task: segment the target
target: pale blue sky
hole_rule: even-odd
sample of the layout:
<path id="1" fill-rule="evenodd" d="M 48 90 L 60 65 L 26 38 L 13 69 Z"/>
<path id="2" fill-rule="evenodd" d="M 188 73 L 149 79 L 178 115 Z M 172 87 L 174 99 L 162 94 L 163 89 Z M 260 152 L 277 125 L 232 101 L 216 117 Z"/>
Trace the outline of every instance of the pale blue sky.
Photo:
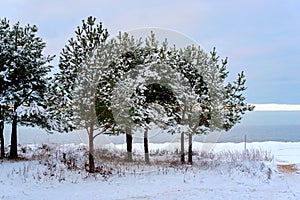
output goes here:
<path id="1" fill-rule="evenodd" d="M 234 78 L 239 71 L 246 71 L 248 89 L 246 93 L 247 101 L 253 103 L 259 103 L 300 104 L 300 21 L 300 2 L 296 0 L 263 0 L 228 0 L 224 1 L 216 0 L 190 0 L 182 1 L 176 0 L 172 1 L 156 0 L 148 1 L 136 0 L 132 1 L 114 0 L 54 0 L 50 1 L 32 0 L 1 0 L 0 7 L 0 18 L 7 17 L 13 23 L 20 21 L 23 25 L 28 23 L 35 24 L 39 27 L 39 34 L 47 43 L 46 53 L 59 55 L 61 49 L 74 34 L 76 26 L 80 25 L 82 20 L 91 15 L 102 21 L 105 27 L 109 29 L 110 34 L 114 35 L 119 31 L 126 31 L 143 27 L 158 27 L 176 30 L 192 38 L 208 51 L 215 47 L 222 58 L 229 57 L 228 68 L 231 72 L 230 79 Z"/>

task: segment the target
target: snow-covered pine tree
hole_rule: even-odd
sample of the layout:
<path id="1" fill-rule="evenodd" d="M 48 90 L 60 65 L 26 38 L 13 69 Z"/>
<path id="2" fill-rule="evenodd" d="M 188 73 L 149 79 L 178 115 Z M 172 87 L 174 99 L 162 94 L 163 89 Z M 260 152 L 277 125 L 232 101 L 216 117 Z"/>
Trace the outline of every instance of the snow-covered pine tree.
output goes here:
<path id="1" fill-rule="evenodd" d="M 147 132 L 150 122 L 152 122 L 164 128 L 175 120 L 178 119 L 177 114 L 179 106 L 176 99 L 175 95 L 180 98 L 186 91 L 189 84 L 187 79 L 181 74 L 175 59 L 177 51 L 169 51 L 166 40 L 160 46 L 153 32 L 151 35 L 146 39 L 143 47 L 138 49 L 130 54 L 131 63 L 135 63 L 129 68 L 125 65 L 130 62 L 123 62 L 120 64 L 126 66 L 122 68 L 127 68 L 130 70 L 125 71 L 121 78 L 117 80 L 114 94 L 113 105 L 114 114 L 117 116 L 116 119 L 119 124 L 126 126 L 130 125 L 132 129 L 141 126 L 145 129 L 144 139 L 145 143 L 145 159 L 147 163 L 149 160 L 147 156 Z M 178 99 L 181 104 L 182 100 Z M 186 98 L 187 94 L 183 96 Z"/>
<path id="2" fill-rule="evenodd" d="M 198 76 L 202 77 L 205 88 L 204 90 L 200 90 L 198 94 L 202 95 L 200 109 L 198 109 L 199 115 L 199 120 L 191 123 L 189 114 L 187 117 L 190 125 L 190 131 L 188 132 L 189 140 L 189 147 L 188 162 L 192 164 L 192 135 L 197 134 L 205 134 L 214 131 L 220 131 L 224 130 L 227 131 L 233 127 L 237 122 L 238 124 L 246 111 L 252 111 L 254 107 L 246 103 L 243 92 L 246 90 L 245 83 L 246 80 L 243 72 L 238 75 L 238 79 L 232 83 L 225 80 L 229 73 L 226 68 L 227 58 L 219 64 L 219 58 L 214 48 L 209 57 L 200 47 L 193 46 L 189 46 L 182 50 L 182 54 L 185 60 L 189 62 L 198 72 Z M 196 88 L 196 94 L 198 91 Z"/>
<path id="3" fill-rule="evenodd" d="M 125 74 L 132 69 L 142 62 L 142 54 L 141 47 L 142 43 L 141 38 L 135 39 L 131 36 L 126 33 L 122 33 L 120 32 L 117 36 L 110 41 L 110 44 L 114 46 L 114 57 L 112 62 L 110 65 L 112 66 L 110 74 L 109 82 L 111 86 L 111 88 L 115 88 L 118 83 L 121 78 L 122 80 Z M 126 116 L 128 115 L 123 116 L 124 112 L 119 112 L 119 110 L 114 110 L 113 115 L 114 120 L 115 124 L 115 129 L 114 129 L 117 134 L 121 133 L 125 133 L 127 149 L 127 155 L 128 161 L 133 161 L 132 154 L 133 133 L 132 126 L 132 121 Z M 117 108 L 123 108 L 127 109 L 128 107 L 124 106 L 122 101 L 116 101 L 112 102 L 112 98 L 113 94 L 111 93 L 116 90 L 111 90 L 108 97 L 101 97 L 102 100 L 105 99 L 112 109 Z M 127 90 L 121 90 L 127 87 L 126 86 L 122 88 L 116 93 L 124 95 L 127 94 Z"/>
<path id="4" fill-rule="evenodd" d="M 49 106 L 48 111 L 51 117 L 51 122 L 52 129 L 62 132 L 78 129 L 85 129 L 88 135 L 89 155 L 89 172 L 95 172 L 94 153 L 94 140 L 96 136 L 105 133 L 112 133 L 114 130 L 114 121 L 110 107 L 110 95 L 114 83 L 114 79 L 117 73 L 114 62 L 120 50 L 115 40 L 108 41 L 108 33 L 107 29 L 103 28 L 101 23 L 97 24 L 95 17 L 88 17 L 88 19 L 82 21 L 82 26 L 78 27 L 75 32 L 76 36 L 75 39 L 71 38 L 61 53 L 59 64 L 59 72 L 55 76 L 49 99 Z"/>
<path id="5" fill-rule="evenodd" d="M 6 65 L 6 62 L 8 55 L 7 47 L 5 46 L 5 42 L 8 38 L 9 28 L 9 21 L 5 18 L 0 20 L 0 25 L 0 141 L 1 145 L 0 150 L 0 158 L 3 158 L 5 153 L 4 150 L 4 128 L 6 115 L 5 114 L 7 113 L 8 105 L 6 101 L 6 92 L 9 83 L 6 79 L 7 73 L 8 73 Z"/>
<path id="6" fill-rule="evenodd" d="M 169 127 L 167 131 L 174 132 L 181 132 L 182 134 L 191 132 L 191 130 L 197 128 L 192 124 L 199 121 L 200 114 L 194 109 L 201 107 L 201 104 L 207 96 L 206 93 L 207 89 L 202 77 L 195 67 L 183 57 L 183 51 L 179 51 L 175 48 L 169 48 L 167 41 L 164 41 L 159 49 L 159 44 L 156 40 L 153 32 L 146 41 L 146 49 L 153 51 L 147 55 L 149 56 L 144 58 L 144 62 L 141 71 L 134 74 L 141 74 L 140 76 L 134 77 L 135 82 L 139 82 L 130 88 L 134 88 L 138 87 L 139 94 L 133 95 L 136 96 L 144 95 L 144 100 L 140 97 L 143 100 L 139 100 L 140 104 L 138 105 L 133 105 L 139 114 L 138 117 L 140 117 L 139 121 L 149 121 L 149 115 L 152 121 L 159 122 L 159 119 L 168 119 L 167 123 Z M 164 101 L 164 108 L 159 110 L 166 112 L 168 116 L 161 116 L 162 112 L 160 112 L 160 116 L 151 113 L 150 105 L 154 103 L 145 101 L 145 97 L 147 100 L 147 87 L 150 83 L 154 83 L 162 88 L 159 88 L 161 93 L 170 93 L 169 97 L 173 98 L 173 101 L 166 102 L 167 96 L 161 95 L 157 98 L 163 97 Z M 157 94 L 155 91 L 152 95 L 151 99 L 155 99 Z M 185 157 L 183 152 L 181 158 Z M 161 104 L 163 102 L 155 102 Z M 157 107 L 160 105 L 156 105 L 153 107 Z M 136 81 L 136 80 L 140 80 L 140 82 Z M 158 93 L 158 88 L 156 88 Z"/>
<path id="7" fill-rule="evenodd" d="M 9 119 L 12 121 L 11 146 L 10 151 L 10 158 L 18 158 L 17 149 L 17 126 L 18 122 L 24 123 L 26 125 L 32 125 L 34 124 L 44 126 L 45 122 L 43 117 L 39 115 L 33 115 L 29 118 L 19 118 L 16 111 L 21 105 L 28 106 L 34 105 L 39 106 L 45 106 L 45 95 L 47 92 L 49 77 L 47 76 L 53 66 L 47 65 L 53 58 L 53 56 L 44 56 L 42 52 L 46 45 L 41 38 L 36 35 L 38 29 L 34 24 L 33 26 L 27 25 L 21 28 L 19 22 L 11 27 L 8 21 L 6 23 L 4 18 L 1 22 L 1 28 L 3 28 L 7 31 L 1 31 L 3 43 L 1 41 L 1 72 L 2 80 L 5 84 L 0 88 L 5 92 L 1 92 L 4 97 L 1 101 L 1 105 L 5 105 L 9 107 L 8 112 Z"/>

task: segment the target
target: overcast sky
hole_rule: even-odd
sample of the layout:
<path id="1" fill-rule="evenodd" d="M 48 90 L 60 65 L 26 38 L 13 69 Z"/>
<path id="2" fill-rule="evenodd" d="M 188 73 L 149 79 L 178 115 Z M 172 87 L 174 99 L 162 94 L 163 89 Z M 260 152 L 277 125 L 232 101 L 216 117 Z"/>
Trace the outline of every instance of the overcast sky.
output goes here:
<path id="1" fill-rule="evenodd" d="M 70 37 L 74 36 L 74 32 L 77 26 L 81 24 L 81 20 L 91 15 L 100 20 L 109 31 L 110 35 L 114 35 L 119 31 L 125 31 L 145 27 L 160 27 L 175 30 L 184 34 L 193 39 L 209 52 L 215 46 L 221 58 L 229 57 L 228 69 L 230 73 L 230 79 L 234 78 L 239 71 L 245 71 L 247 79 L 247 85 L 248 89 L 246 93 L 247 101 L 253 103 L 300 104 L 300 11 L 300 1 L 294 0 L 242 0 L 228 0 L 224 1 L 216 0 L 172 0 L 168 1 L 160 0 L 145 1 L 139 0 L 132 1 L 128 0 L 55 0 L 50 1 L 32 0 L 0 0 L 0 18 L 6 17 L 13 23 L 20 21 L 22 25 L 28 24 L 36 24 L 39 29 L 38 35 L 42 37 L 47 43 L 46 53 L 58 56 L 60 51 Z"/>

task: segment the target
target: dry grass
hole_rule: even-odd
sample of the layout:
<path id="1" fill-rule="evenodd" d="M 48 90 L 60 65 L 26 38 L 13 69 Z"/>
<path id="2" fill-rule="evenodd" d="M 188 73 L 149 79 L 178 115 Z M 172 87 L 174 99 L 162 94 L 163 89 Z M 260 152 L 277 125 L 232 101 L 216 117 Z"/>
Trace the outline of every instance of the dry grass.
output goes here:
<path id="1" fill-rule="evenodd" d="M 278 170 L 282 173 L 292 174 L 297 172 L 298 170 L 297 166 L 295 165 L 297 164 L 278 164 L 277 166 Z"/>
<path id="2" fill-rule="evenodd" d="M 172 171 L 186 174 L 187 170 L 211 169 L 226 173 L 230 176 L 237 173 L 241 175 L 263 177 L 264 180 L 271 180 L 272 170 L 268 165 L 273 159 L 273 155 L 269 152 L 254 149 L 245 151 L 224 151 L 215 153 L 201 152 L 194 152 L 193 157 L 194 160 L 193 165 L 183 164 L 180 161 L 180 156 L 179 151 L 155 150 L 150 152 L 150 163 L 145 163 L 144 158 L 144 154 L 140 152 L 133 152 L 133 162 L 127 161 L 127 153 L 125 150 L 115 149 L 97 148 L 94 155 L 96 170 L 99 173 L 91 174 L 88 171 L 88 150 L 86 146 L 69 144 L 64 145 L 50 144 L 44 144 L 40 145 L 30 145 L 21 147 L 19 155 L 27 160 L 32 160 L 34 164 L 26 163 L 24 166 L 9 173 L 7 177 L 21 176 L 22 180 L 26 182 L 31 177 L 38 182 L 58 180 L 60 182 L 64 181 L 68 179 L 75 183 L 83 179 L 91 178 L 107 180 L 110 176 L 126 176 L 127 174 L 138 175 L 155 173 L 158 174 L 167 174 Z"/>

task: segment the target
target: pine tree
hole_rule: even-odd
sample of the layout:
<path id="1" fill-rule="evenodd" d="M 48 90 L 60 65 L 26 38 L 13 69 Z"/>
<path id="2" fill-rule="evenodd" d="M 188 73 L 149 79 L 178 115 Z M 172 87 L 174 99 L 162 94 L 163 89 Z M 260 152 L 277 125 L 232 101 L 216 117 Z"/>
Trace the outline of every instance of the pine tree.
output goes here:
<path id="1" fill-rule="evenodd" d="M 94 139 L 99 135 L 105 133 L 114 133 L 114 121 L 110 107 L 110 95 L 114 83 L 115 67 L 113 60 L 120 49 L 116 48 L 115 40 L 107 41 L 108 33 L 107 29 L 103 28 L 102 23 L 96 24 L 96 19 L 92 17 L 88 17 L 88 19 L 82 21 L 82 26 L 78 26 L 75 32 L 76 38 L 71 38 L 61 53 L 59 64 L 60 72 L 56 74 L 51 89 L 49 97 L 49 104 L 48 111 L 51 118 L 50 128 L 62 132 L 67 132 L 76 129 L 85 129 L 88 135 L 89 147 L 89 166 L 88 171 L 92 173 L 95 172 L 94 150 Z"/>
<path id="2" fill-rule="evenodd" d="M 5 120 L 6 116 L 5 116 L 7 108 L 6 95 L 8 84 L 9 84 L 6 78 L 8 71 L 6 65 L 7 59 L 9 54 L 8 53 L 6 44 L 8 39 L 9 31 L 9 21 L 5 18 L 0 21 L 0 144 L 1 142 L 0 158 L 3 158 L 5 153 L 4 150 L 4 130 Z"/>
<path id="3" fill-rule="evenodd" d="M 144 47 L 139 48 L 135 51 L 126 54 L 125 62 L 122 61 L 123 69 L 127 69 L 117 82 L 112 105 L 115 110 L 114 112 L 117 116 L 117 123 L 126 126 L 130 126 L 132 130 L 140 126 L 144 128 L 145 161 L 149 162 L 147 133 L 150 126 L 148 125 L 152 122 L 162 127 L 166 127 L 166 125 L 176 118 L 175 108 L 169 104 L 176 104 L 176 101 L 171 89 L 176 89 L 178 94 L 184 91 L 178 91 L 179 87 L 175 88 L 173 87 L 176 85 L 175 81 L 168 81 L 174 79 L 176 73 L 170 66 L 176 66 L 176 64 L 167 64 L 170 56 L 166 50 L 166 44 L 163 44 L 161 48 L 155 38 L 153 33 L 145 40 Z M 129 147 L 127 151 L 131 151 Z M 127 141 L 129 140 L 127 136 Z"/>
<path id="4" fill-rule="evenodd" d="M 16 112 L 22 105 L 27 106 L 35 105 L 38 106 L 45 106 L 45 95 L 47 92 L 49 78 L 47 75 L 51 70 L 51 65 L 45 65 L 53 59 L 53 56 L 44 56 L 42 52 L 46 45 L 41 38 L 36 35 L 38 29 L 34 24 L 33 26 L 27 25 L 21 28 L 19 22 L 11 27 L 6 19 L 1 20 L 1 39 L 3 43 L 1 41 L 1 70 L 2 82 L 3 82 L 1 95 L 5 95 L 1 102 L 2 109 L 9 108 L 7 111 L 7 118 L 12 121 L 11 145 L 10 152 L 10 158 L 18 158 L 17 149 L 17 124 L 20 122 L 26 125 L 32 125 L 34 124 L 44 126 L 45 122 L 39 114 L 33 115 L 29 118 L 20 118 Z"/>
<path id="5" fill-rule="evenodd" d="M 232 83 L 225 80 L 229 73 L 226 69 L 227 59 L 221 61 L 221 66 L 219 63 L 219 58 L 214 48 L 209 57 L 200 47 L 190 46 L 181 51 L 185 60 L 192 64 L 194 69 L 197 69 L 198 73 L 197 77 L 202 77 L 205 87 L 200 90 L 196 89 L 195 92 L 202 95 L 200 106 L 198 117 L 198 120 L 191 120 L 191 116 L 189 114 L 187 117 L 190 128 L 188 132 L 189 139 L 188 158 L 188 162 L 192 164 L 192 136 L 195 134 L 206 134 L 213 131 L 223 131 L 221 130 L 229 131 L 237 122 L 238 124 L 246 111 L 252 111 L 254 107 L 246 103 L 243 93 L 246 89 L 245 84 L 246 80 L 243 71 L 238 75 L 238 79 Z M 195 80 L 192 76 L 190 80 Z"/>
<path id="6" fill-rule="evenodd" d="M 114 45 L 115 54 L 114 60 L 111 64 L 112 68 L 110 80 L 113 90 L 109 94 L 109 98 L 103 97 L 101 99 L 106 99 L 110 107 L 113 112 L 113 116 L 116 127 L 117 133 L 124 133 L 125 131 L 125 136 L 127 148 L 127 160 L 131 162 L 133 159 L 132 152 L 133 136 L 134 130 L 132 130 L 134 123 L 129 116 L 123 113 L 125 112 L 120 111 L 119 108 L 127 110 L 128 114 L 132 108 L 128 105 L 124 106 L 124 101 L 120 98 L 114 99 L 118 101 L 111 100 L 115 92 L 117 97 L 120 93 L 122 97 L 127 96 L 124 94 L 129 94 L 126 90 L 126 84 L 120 88 L 115 90 L 117 86 L 119 81 L 124 79 L 125 74 L 132 69 L 139 65 L 143 62 L 143 52 L 141 48 L 142 43 L 140 38 L 136 40 L 131 36 L 126 33 L 122 33 L 120 32 L 116 38 L 111 40 Z M 127 80 L 127 86 L 132 87 L 129 86 Z"/>

